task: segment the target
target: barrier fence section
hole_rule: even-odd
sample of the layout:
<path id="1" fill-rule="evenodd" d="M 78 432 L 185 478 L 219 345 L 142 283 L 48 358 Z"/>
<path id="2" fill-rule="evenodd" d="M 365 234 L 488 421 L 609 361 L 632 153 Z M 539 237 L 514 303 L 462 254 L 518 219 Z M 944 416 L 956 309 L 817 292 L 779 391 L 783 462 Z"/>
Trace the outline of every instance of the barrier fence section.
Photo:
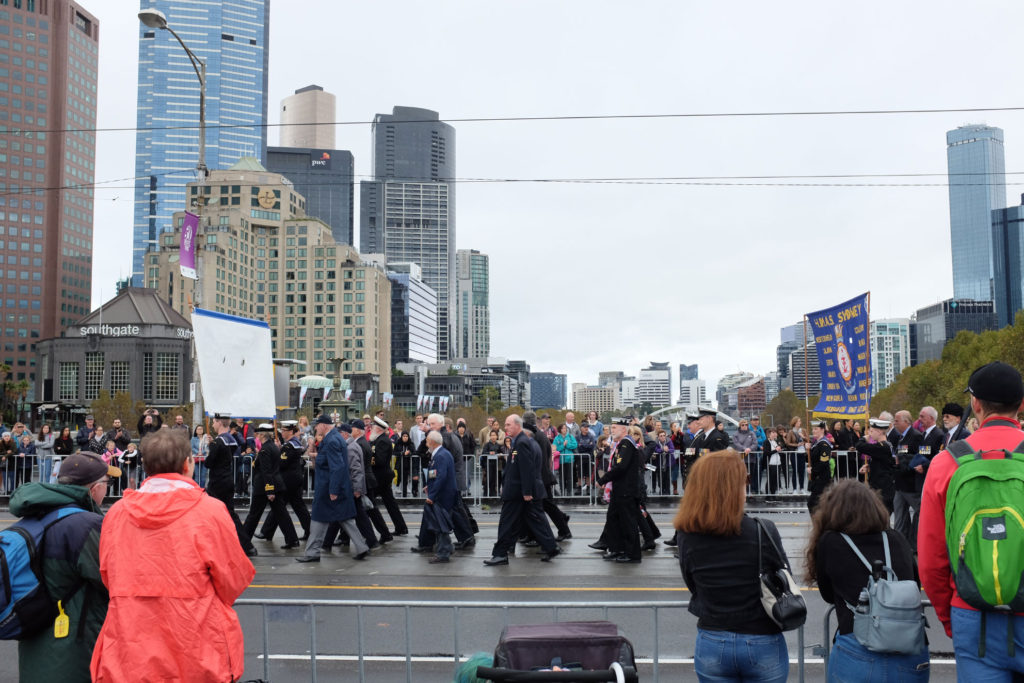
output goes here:
<path id="1" fill-rule="evenodd" d="M 553 621 L 558 621 L 561 613 L 571 610 L 598 611 L 606 621 L 611 610 L 649 610 L 653 639 L 652 665 L 654 681 L 658 681 L 660 649 L 660 612 L 664 610 L 685 611 L 689 603 L 685 601 L 644 602 L 640 601 L 606 603 L 598 606 L 584 602 L 497 602 L 483 601 L 447 602 L 425 601 L 364 601 L 344 600 L 240 599 L 235 602 L 236 607 L 256 607 L 261 612 L 263 678 L 270 681 L 270 631 L 268 613 L 269 607 L 308 607 L 310 630 L 309 651 L 312 682 L 317 682 L 317 608 L 351 608 L 356 610 L 356 632 L 358 672 L 360 682 L 366 680 L 366 657 L 364 612 L 369 609 L 388 608 L 401 610 L 404 616 L 404 653 L 407 682 L 413 683 L 412 665 L 414 656 L 411 626 L 411 611 L 418 610 L 451 611 L 453 622 L 451 655 L 453 666 L 458 665 L 463 657 L 457 625 L 460 612 L 468 610 L 502 610 L 504 627 L 511 623 L 510 612 L 517 610 L 544 610 L 549 612 Z M 804 626 L 797 631 L 798 645 L 797 664 L 799 681 L 803 683 L 805 671 L 804 642 Z M 647 652 L 643 649 L 652 639 L 640 639 L 623 633 L 633 644 L 636 657 Z M 499 633 L 494 633 L 495 644 Z"/>

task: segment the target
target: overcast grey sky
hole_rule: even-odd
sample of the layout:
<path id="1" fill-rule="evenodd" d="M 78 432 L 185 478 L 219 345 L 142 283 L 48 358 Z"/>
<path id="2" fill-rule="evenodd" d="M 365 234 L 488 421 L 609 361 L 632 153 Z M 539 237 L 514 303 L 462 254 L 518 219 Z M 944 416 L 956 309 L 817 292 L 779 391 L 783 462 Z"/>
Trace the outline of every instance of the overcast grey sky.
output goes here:
<path id="1" fill-rule="evenodd" d="M 467 117 L 1010 107 L 1022 104 L 1018 28 L 1024 24 L 1024 2 L 687 2 L 524 1 L 516 2 L 356 2 L 271 0 L 269 123 L 277 123 L 281 98 L 312 82 L 337 95 L 338 121 L 367 121 L 397 105 L 427 107 L 447 118 Z M 596 382 L 598 370 L 621 369 L 632 375 L 649 361 L 672 361 L 674 388 L 678 363 L 697 363 L 710 388 L 726 372 L 774 370 L 779 328 L 870 289 L 872 318 L 900 317 L 952 295 L 947 188 L 939 177 L 835 180 L 839 183 L 935 183 L 928 187 L 820 187 L 627 184 L 461 184 L 457 191 L 458 248 L 476 248 L 491 256 L 491 354 L 526 359 L 536 371 L 567 372 L 571 381 Z M 945 173 L 945 130 L 970 122 L 1004 127 L 1008 173 L 1024 167 L 1024 111 L 940 114 L 457 123 L 457 171 L 459 178 L 570 178 Z M 134 127 L 137 68 L 137 0 L 82 0 L 101 22 L 98 128 Z M 93 307 L 113 296 L 115 281 L 130 271 L 132 204 L 130 181 L 96 189 Z M 96 180 L 130 179 L 134 172 L 134 132 L 99 133 Z M 337 148 L 353 151 L 357 176 L 370 173 L 370 126 L 337 126 Z M 1009 204 L 1018 203 L 1020 175 L 1007 180 Z M 278 131 L 271 128 L 267 143 L 278 144 Z"/>

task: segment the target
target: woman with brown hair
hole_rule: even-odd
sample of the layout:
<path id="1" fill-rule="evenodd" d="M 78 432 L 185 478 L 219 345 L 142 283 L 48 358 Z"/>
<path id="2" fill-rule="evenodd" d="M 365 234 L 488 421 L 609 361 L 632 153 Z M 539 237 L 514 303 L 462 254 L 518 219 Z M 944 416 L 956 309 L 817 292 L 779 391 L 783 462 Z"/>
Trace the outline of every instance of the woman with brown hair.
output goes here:
<path id="1" fill-rule="evenodd" d="M 759 581 L 759 522 L 744 513 L 747 479 L 746 466 L 734 451 L 718 451 L 700 457 L 690 470 L 686 490 L 675 518 L 680 562 L 683 578 L 692 596 L 688 610 L 698 617 L 698 632 L 694 659 L 699 681 L 756 681 L 770 683 L 785 681 L 789 670 L 787 647 L 779 626 L 768 617 L 761 603 L 761 587 Z M 772 521 L 760 520 L 778 549 L 782 547 L 782 540 Z M 783 550 L 782 558 L 772 557 L 775 563 L 789 564 Z"/>
<path id="2" fill-rule="evenodd" d="M 926 644 L 918 654 L 905 655 L 874 652 L 861 645 L 853 633 L 853 614 L 849 606 L 858 604 L 861 591 L 867 584 L 870 571 L 857 553 L 869 561 L 891 559 L 890 566 L 898 580 L 914 580 L 915 572 L 913 554 L 904 536 L 889 527 L 890 515 L 876 491 L 859 481 L 846 479 L 835 483 L 822 495 L 812 519 L 812 529 L 805 556 L 806 579 L 818 585 L 822 599 L 836 606 L 838 627 L 828 665 L 827 680 L 888 681 L 927 681 L 929 654 Z"/>

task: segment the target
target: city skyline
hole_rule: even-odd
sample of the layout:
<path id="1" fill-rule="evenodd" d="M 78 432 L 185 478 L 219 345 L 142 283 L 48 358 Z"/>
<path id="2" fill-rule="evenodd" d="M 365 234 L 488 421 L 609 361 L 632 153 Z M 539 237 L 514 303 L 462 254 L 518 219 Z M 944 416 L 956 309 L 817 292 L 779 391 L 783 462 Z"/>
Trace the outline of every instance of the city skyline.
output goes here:
<path id="1" fill-rule="evenodd" d="M 870 289 L 874 318 L 900 317 L 953 296 L 944 133 L 964 124 L 983 123 L 1006 130 L 1006 158 L 1024 160 L 1024 114 L 1008 111 L 862 116 L 727 117 L 582 121 L 459 122 L 459 175 L 464 178 L 702 178 L 700 185 L 465 182 L 459 189 L 459 246 L 491 254 L 492 355 L 527 358 L 534 367 L 555 370 L 589 383 L 602 367 L 640 368 L 652 357 L 699 363 L 710 383 L 740 368 L 763 373 L 773 368 L 779 326 L 801 315 Z M 587 3 L 587 32 L 568 31 L 583 5 L 567 2 L 539 28 L 533 22 L 539 3 L 490 10 L 445 3 L 440 14 L 407 2 L 390 9 L 311 3 L 300 11 L 273 13 L 269 99 L 275 103 L 306 82 L 338 94 L 338 120 L 365 122 L 396 105 L 427 107 L 447 118 L 560 115 L 810 111 L 1003 107 L 1017 99 L 1010 80 L 978 66 L 1014 59 L 1010 47 L 991 41 L 979 25 L 1024 18 L 1024 9 L 1009 5 L 977 7 L 978 25 L 952 27 L 946 19 L 955 5 L 939 2 L 922 11 L 900 6 L 883 26 L 862 8 L 795 4 L 789 22 L 768 7 L 754 7 L 739 18 L 719 7 L 660 7 L 657 13 L 623 12 L 611 3 Z M 101 9 L 108 42 L 101 45 L 101 128 L 134 127 L 134 104 L 115 91 L 116 80 L 137 58 L 110 37 L 137 34 L 136 5 L 121 3 Z M 629 309 L 643 319 L 699 320 L 701 325 L 672 324 L 638 345 L 631 330 L 603 324 L 581 347 L 580 335 L 516 335 L 526 292 L 552 295 L 530 309 L 537 327 L 554 329 L 570 304 L 573 311 L 587 310 L 597 326 L 601 313 Z M 97 189 L 97 225 L 105 226 L 96 249 L 106 284 L 127 271 L 111 246 L 124 239 L 124 192 L 114 183 Z M 316 14 L 347 26 L 387 26 L 392 39 L 382 52 L 369 31 L 355 31 L 346 45 L 309 39 L 308 18 Z M 437 26 L 452 37 L 434 54 L 447 65 L 440 81 L 408 71 L 421 31 Z M 99 133 L 97 180 L 124 178 L 123 160 L 132 158 L 131 133 Z M 929 277 L 869 260 L 852 272 L 868 245 L 914 249 L 915 259 L 931 264 Z M 338 148 L 353 151 L 357 180 L 370 174 L 368 124 L 336 126 Z M 628 280 L 603 276 L 622 246 L 632 246 L 637 263 L 656 254 L 687 266 L 638 268 Z M 515 53 L 510 35 L 528 28 L 551 48 L 486 67 L 465 55 Z M 837 251 L 850 263 L 852 275 L 841 279 L 810 278 Z M 923 178 L 798 179 L 795 175 L 929 173 Z M 337 72 L 336 60 L 373 53 L 376 69 Z M 611 55 L 600 46 L 625 35 L 627 50 Z M 304 49 L 301 64 L 285 52 L 300 41 Z M 707 297 L 684 295 L 683 278 Z M 568 277 L 582 286 L 559 298 Z M 965 47 L 957 57 L 941 47 L 952 42 Z M 735 176 L 785 176 L 778 179 L 742 180 Z M 690 255 L 719 252 L 719 258 L 690 259 Z M 811 26 L 834 26 L 827 37 Z"/>

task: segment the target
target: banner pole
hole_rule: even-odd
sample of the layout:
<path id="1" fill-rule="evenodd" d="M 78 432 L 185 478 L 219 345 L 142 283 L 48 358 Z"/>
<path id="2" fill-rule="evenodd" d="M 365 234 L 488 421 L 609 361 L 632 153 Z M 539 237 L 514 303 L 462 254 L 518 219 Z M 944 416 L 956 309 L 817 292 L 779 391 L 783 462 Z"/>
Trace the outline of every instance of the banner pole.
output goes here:
<path id="1" fill-rule="evenodd" d="M 805 313 L 803 317 L 803 340 L 804 362 L 804 370 L 805 416 L 804 421 L 807 429 L 810 429 L 809 388 L 808 381 L 809 369 L 807 337 L 807 317 Z"/>
<path id="2" fill-rule="evenodd" d="M 864 430 L 865 435 L 870 424 L 870 403 L 872 391 L 873 377 L 872 364 L 870 323 L 871 325 L 870 312 L 870 308 L 871 294 L 869 289 L 866 296 L 867 327 L 866 332 L 867 364 L 867 380 L 866 392 L 867 396 L 865 418 L 867 425 Z M 864 483 L 868 484 L 868 474 L 864 473 Z"/>

